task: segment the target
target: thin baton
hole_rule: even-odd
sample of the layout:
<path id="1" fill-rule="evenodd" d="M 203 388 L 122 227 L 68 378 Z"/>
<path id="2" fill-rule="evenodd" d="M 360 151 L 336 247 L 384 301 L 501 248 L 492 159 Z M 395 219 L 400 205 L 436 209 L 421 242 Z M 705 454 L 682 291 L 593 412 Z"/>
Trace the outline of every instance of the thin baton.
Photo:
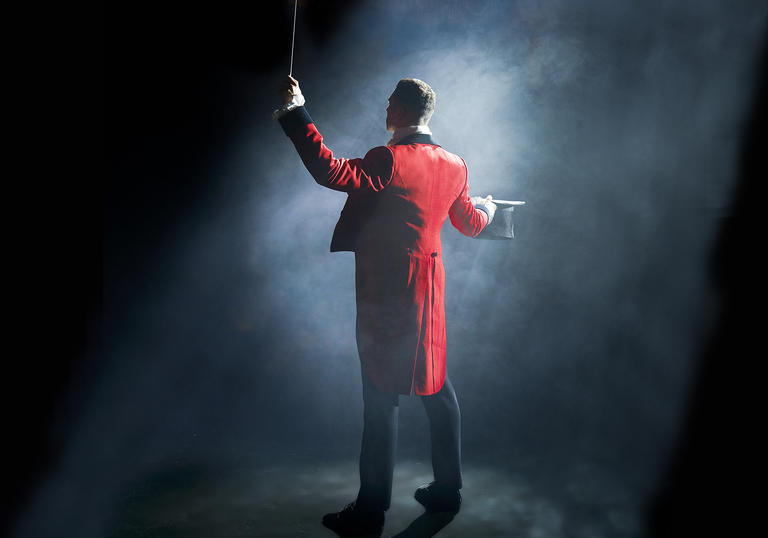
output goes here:
<path id="1" fill-rule="evenodd" d="M 293 25 L 290 61 L 289 76 L 292 76 L 292 69 L 294 52 L 295 34 L 296 24 L 297 6 L 298 0 L 295 0 L 294 10 Z"/>

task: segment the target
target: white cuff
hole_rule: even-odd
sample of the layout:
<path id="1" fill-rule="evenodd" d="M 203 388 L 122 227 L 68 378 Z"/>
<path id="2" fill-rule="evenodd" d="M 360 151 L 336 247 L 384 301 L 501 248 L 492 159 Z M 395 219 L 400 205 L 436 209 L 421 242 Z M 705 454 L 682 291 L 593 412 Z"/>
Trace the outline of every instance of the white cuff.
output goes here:
<path id="1" fill-rule="evenodd" d="M 475 208 L 484 211 L 488 217 L 488 222 L 486 226 L 491 223 L 494 217 L 495 213 L 495 208 L 486 206 L 487 205 L 479 204 L 478 205 L 474 205 Z"/>
<path id="2" fill-rule="evenodd" d="M 305 99 L 303 94 L 298 94 L 293 96 L 292 100 L 288 103 L 273 111 L 272 115 L 273 119 L 277 119 L 281 117 L 292 110 L 305 104 Z"/>

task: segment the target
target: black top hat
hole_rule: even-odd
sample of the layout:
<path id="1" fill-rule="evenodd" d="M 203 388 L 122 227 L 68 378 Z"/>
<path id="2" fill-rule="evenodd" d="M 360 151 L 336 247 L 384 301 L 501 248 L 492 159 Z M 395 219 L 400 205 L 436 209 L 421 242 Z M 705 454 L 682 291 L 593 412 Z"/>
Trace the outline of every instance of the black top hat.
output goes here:
<path id="1" fill-rule="evenodd" d="M 495 240 L 506 239 L 514 239 L 513 219 L 512 215 L 516 206 L 520 206 L 525 204 L 525 202 L 519 201 L 491 200 L 497 207 L 493 219 L 476 237 L 478 239 L 491 239 Z"/>

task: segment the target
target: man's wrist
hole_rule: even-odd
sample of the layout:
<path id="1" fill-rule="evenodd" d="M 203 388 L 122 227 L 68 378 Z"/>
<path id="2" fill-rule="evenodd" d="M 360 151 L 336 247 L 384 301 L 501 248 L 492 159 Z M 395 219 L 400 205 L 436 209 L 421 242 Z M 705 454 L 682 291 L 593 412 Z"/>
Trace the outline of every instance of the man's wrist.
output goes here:
<path id="1" fill-rule="evenodd" d="M 272 115 L 273 119 L 278 119 L 294 109 L 304 105 L 305 101 L 303 94 L 298 94 L 293 96 L 292 100 L 288 103 L 283 104 L 280 108 L 274 110 Z"/>
<path id="2" fill-rule="evenodd" d="M 486 213 L 488 217 L 488 224 L 490 224 L 493 219 L 493 217 L 495 212 L 493 211 L 489 208 L 484 205 L 480 204 L 473 206 L 477 209 L 479 209 Z"/>

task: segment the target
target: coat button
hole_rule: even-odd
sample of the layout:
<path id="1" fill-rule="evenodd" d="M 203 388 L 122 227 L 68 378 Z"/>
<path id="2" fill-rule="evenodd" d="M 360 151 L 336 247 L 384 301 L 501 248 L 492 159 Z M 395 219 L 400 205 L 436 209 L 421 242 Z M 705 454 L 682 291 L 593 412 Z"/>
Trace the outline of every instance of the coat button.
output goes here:
<path id="1" fill-rule="evenodd" d="M 438 254 L 438 252 L 435 252 L 431 253 L 432 258 L 433 257 L 436 257 Z"/>

